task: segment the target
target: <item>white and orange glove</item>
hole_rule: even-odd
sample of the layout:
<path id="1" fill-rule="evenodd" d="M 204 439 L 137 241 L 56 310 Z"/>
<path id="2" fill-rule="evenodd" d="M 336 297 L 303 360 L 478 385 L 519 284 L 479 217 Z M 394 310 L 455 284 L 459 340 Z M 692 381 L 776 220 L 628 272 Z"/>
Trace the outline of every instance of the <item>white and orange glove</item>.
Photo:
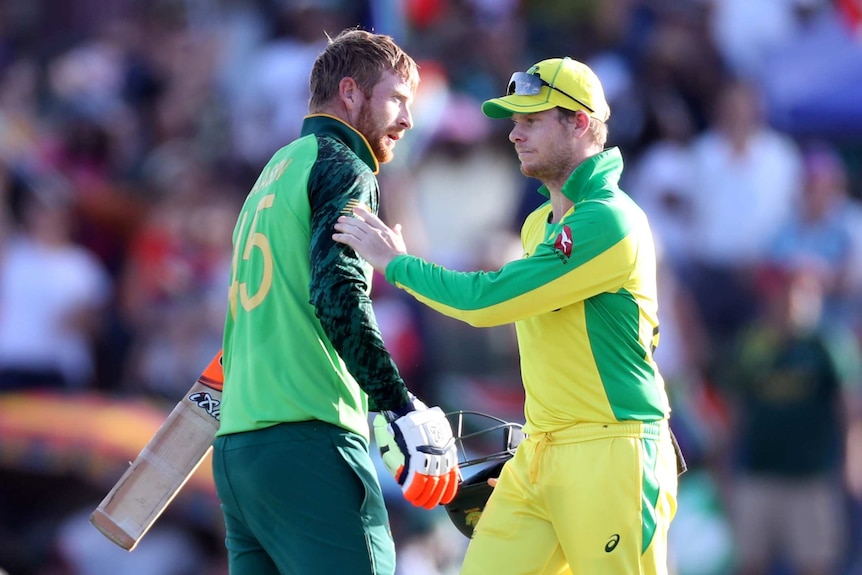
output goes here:
<path id="1" fill-rule="evenodd" d="M 400 485 L 405 499 L 416 506 L 431 509 L 438 505 L 450 502 L 457 492 L 460 478 L 456 445 L 450 423 L 439 407 L 428 408 L 419 400 L 413 399 L 408 411 L 402 415 L 389 411 L 382 412 L 375 416 L 373 423 L 374 436 L 385 466 Z"/>

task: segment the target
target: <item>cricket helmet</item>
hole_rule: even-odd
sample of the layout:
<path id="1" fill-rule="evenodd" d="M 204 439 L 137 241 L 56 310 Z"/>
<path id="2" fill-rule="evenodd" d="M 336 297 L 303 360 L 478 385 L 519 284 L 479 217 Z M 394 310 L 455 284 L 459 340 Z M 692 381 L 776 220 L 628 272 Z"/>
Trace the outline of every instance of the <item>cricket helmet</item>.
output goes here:
<path id="1" fill-rule="evenodd" d="M 472 537 L 474 528 L 478 521 L 493 490 L 486 480 L 499 477 L 505 463 L 513 457 L 517 447 L 523 438 L 522 425 L 476 411 L 459 411 L 447 414 L 451 422 L 458 451 L 459 462 L 462 478 L 457 494 L 445 507 L 450 519 L 457 529 L 468 538 Z"/>

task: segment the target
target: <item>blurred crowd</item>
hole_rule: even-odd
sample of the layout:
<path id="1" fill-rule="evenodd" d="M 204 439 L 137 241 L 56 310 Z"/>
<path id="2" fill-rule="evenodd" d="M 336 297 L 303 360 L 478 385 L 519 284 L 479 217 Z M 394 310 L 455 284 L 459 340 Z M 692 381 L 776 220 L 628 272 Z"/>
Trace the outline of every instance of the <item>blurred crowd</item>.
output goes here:
<path id="1" fill-rule="evenodd" d="M 403 224 L 410 251 L 459 270 L 490 269 L 521 255 L 518 232 L 523 217 L 543 199 L 520 173 L 507 136 L 509 124 L 484 119 L 479 103 L 502 92 L 511 73 L 544 58 L 568 55 L 591 65 L 602 81 L 612 110 L 609 144 L 621 147 L 626 164 L 622 186 L 649 214 L 661 256 L 659 363 L 672 398 L 673 424 L 692 469 L 680 481 L 680 512 L 671 531 L 672 566 L 676 575 L 856 575 L 862 573 L 862 57 L 862 3 L 858 0 L 148 0 L 0 0 L 0 396 L 30 392 L 141 399 L 167 410 L 178 401 L 221 345 L 235 214 L 272 152 L 296 137 L 306 108 L 308 73 L 328 34 L 355 25 L 392 35 L 419 63 L 422 77 L 411 130 L 380 174 L 384 220 Z M 74 477 L 51 483 L 17 470 L 4 455 L 0 423 L 0 564 L 11 575 L 224 574 L 219 528 L 187 528 L 181 516 L 166 519 L 131 555 L 111 547 L 85 520 L 110 484 Z M 378 277 L 373 300 L 384 337 L 409 385 L 421 398 L 449 409 L 477 409 L 511 421 L 522 421 L 522 396 L 513 328 L 475 329 L 430 312 Z M 381 479 L 389 490 L 401 575 L 450 575 L 456 572 L 466 542 L 441 513 L 405 509 L 396 487 Z M 775 517 L 783 498 L 819 501 L 799 522 L 823 516 L 824 544 L 793 540 L 793 516 Z M 777 551 L 754 564 L 752 547 Z"/>

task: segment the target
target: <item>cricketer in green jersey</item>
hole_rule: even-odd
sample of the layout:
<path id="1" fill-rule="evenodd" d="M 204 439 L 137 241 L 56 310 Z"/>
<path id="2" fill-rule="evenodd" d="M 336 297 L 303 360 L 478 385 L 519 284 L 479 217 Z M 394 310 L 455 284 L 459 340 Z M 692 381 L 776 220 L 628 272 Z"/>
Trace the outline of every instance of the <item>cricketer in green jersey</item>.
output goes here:
<path id="1" fill-rule="evenodd" d="M 354 248 L 386 276 L 387 280 L 439 312 L 477 326 L 516 325 L 525 397 L 526 438 L 506 465 L 476 527 L 462 569 L 462 575 L 608 574 L 621 575 L 665 575 L 667 571 L 667 532 L 676 508 L 678 461 L 668 425 L 670 411 L 664 383 L 652 355 L 659 338 L 655 248 L 648 222 L 642 210 L 618 186 L 624 163 L 617 148 L 604 149 L 610 112 L 599 80 L 588 66 L 568 58 L 553 58 L 513 75 L 505 96 L 484 102 L 482 111 L 491 118 L 511 118 L 513 125 L 509 137 L 519 158 L 522 172 L 543 182 L 538 191 L 549 199 L 526 218 L 521 233 L 524 257 L 492 272 L 455 272 L 408 255 L 399 229 L 392 231 L 374 215 L 357 208 L 354 217 L 340 217 L 333 238 Z"/>
<path id="2" fill-rule="evenodd" d="M 332 240 L 331 230 L 340 214 L 348 214 L 358 205 L 376 213 L 379 200 L 378 165 L 391 160 L 396 143 L 412 125 L 410 108 L 418 81 L 417 64 L 388 37 L 351 29 L 334 38 L 318 57 L 311 72 L 309 112 L 299 138 L 274 153 L 251 190 L 239 214 L 233 237 L 234 250 L 223 344 L 224 383 L 220 426 L 214 445 L 213 472 L 225 522 L 230 575 L 394 575 L 395 551 L 381 489 L 369 452 L 369 408 L 388 414 L 374 430 L 386 462 L 410 503 L 427 508 L 452 500 L 458 485 L 457 453 L 448 421 L 439 407 L 428 409 L 408 391 L 381 338 L 369 297 L 372 268 L 349 248 Z"/>

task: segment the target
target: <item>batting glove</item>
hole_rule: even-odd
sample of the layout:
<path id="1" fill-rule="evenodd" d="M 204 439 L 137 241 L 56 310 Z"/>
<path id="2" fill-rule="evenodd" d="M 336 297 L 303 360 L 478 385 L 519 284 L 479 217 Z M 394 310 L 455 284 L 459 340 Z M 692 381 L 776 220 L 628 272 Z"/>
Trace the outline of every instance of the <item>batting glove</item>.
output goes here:
<path id="1" fill-rule="evenodd" d="M 418 399 L 411 402 L 414 410 L 400 416 L 393 412 L 378 413 L 373 422 L 374 435 L 385 466 L 400 485 L 405 499 L 416 506 L 431 509 L 440 504 L 450 502 L 456 494 L 460 480 L 458 465 L 457 449 L 449 421 L 439 407 L 428 408 Z"/>

